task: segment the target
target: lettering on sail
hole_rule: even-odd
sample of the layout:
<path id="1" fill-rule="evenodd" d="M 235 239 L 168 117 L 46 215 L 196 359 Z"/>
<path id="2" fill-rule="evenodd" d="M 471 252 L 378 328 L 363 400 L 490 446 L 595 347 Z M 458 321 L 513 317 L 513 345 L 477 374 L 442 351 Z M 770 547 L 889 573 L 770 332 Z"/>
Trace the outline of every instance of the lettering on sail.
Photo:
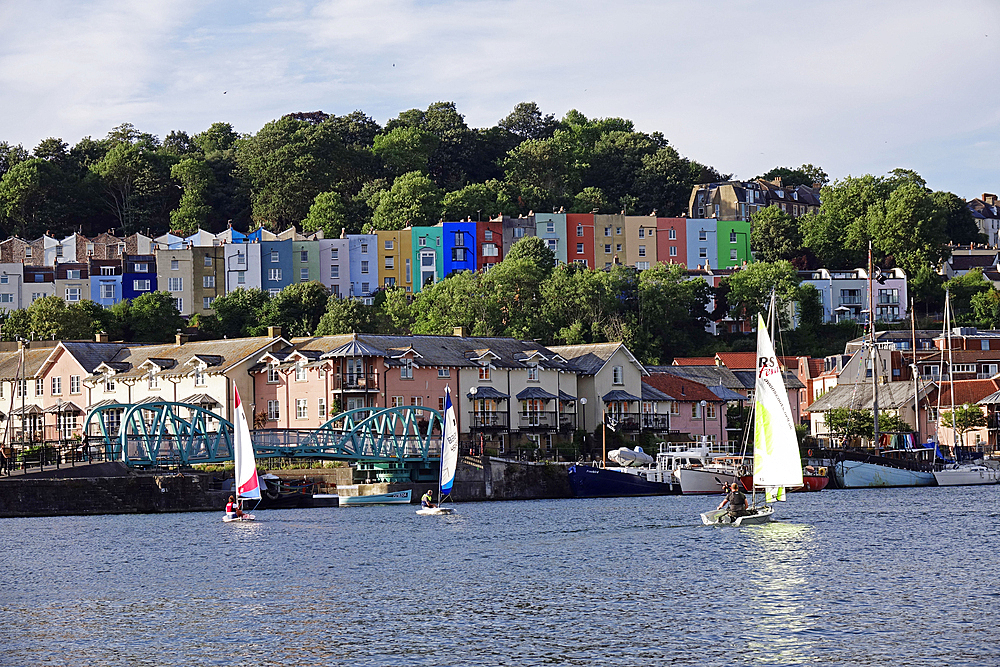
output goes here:
<path id="1" fill-rule="evenodd" d="M 774 357 L 759 357 L 758 364 L 758 379 L 763 379 L 780 372 L 780 369 Z"/>

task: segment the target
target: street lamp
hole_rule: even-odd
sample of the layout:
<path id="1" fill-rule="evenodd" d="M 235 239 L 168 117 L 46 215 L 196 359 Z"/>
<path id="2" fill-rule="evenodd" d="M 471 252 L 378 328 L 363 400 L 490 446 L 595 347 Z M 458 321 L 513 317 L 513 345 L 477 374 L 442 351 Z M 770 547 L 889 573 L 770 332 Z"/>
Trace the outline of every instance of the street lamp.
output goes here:
<path id="1" fill-rule="evenodd" d="M 478 392 L 478 386 L 472 386 L 469 391 L 469 393 L 472 399 L 472 417 L 470 427 L 470 432 L 473 449 L 476 442 L 475 439 L 475 429 L 477 417 L 477 411 L 476 396 Z M 481 455 L 483 453 L 481 447 Z"/>
<path id="2" fill-rule="evenodd" d="M 701 400 L 700 402 L 703 424 L 703 443 L 707 438 L 707 431 L 706 414 L 707 400 Z"/>

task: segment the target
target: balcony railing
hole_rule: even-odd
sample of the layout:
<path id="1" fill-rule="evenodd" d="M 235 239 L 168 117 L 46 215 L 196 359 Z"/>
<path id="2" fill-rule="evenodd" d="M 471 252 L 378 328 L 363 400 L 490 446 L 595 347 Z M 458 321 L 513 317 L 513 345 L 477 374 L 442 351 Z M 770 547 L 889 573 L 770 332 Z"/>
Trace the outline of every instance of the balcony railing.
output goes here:
<path id="1" fill-rule="evenodd" d="M 469 426 L 472 431 L 498 431 L 507 430 L 508 426 L 508 416 L 506 412 L 484 411 L 469 412 Z"/>
<path id="2" fill-rule="evenodd" d="M 840 305 L 862 305 L 862 298 L 859 296 L 844 296 L 840 298 Z"/>
<path id="3" fill-rule="evenodd" d="M 663 414 L 643 414 L 641 418 L 641 426 L 643 430 L 662 431 L 669 431 L 669 415 Z"/>
<path id="4" fill-rule="evenodd" d="M 378 391 L 378 373 L 337 373 L 334 378 L 334 389 L 340 391 Z"/>
<path id="5" fill-rule="evenodd" d="M 530 412 L 520 412 L 516 414 L 517 425 L 520 430 L 557 430 L 559 422 L 558 413 L 554 411 L 532 411 Z"/>

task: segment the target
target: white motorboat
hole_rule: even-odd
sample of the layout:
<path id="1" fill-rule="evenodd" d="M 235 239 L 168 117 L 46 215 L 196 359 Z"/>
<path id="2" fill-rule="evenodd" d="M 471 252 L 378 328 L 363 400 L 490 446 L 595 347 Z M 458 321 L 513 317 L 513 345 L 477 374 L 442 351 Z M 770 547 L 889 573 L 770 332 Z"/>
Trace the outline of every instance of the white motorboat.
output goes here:
<path id="1" fill-rule="evenodd" d="M 411 489 L 406 490 L 380 494 L 360 495 L 345 495 L 339 496 L 339 502 L 341 506 L 381 505 L 390 504 L 409 504 L 411 500 Z"/>
<path id="2" fill-rule="evenodd" d="M 733 482 L 739 482 L 738 478 L 748 472 L 748 466 L 743 465 L 743 457 L 720 457 L 703 465 L 691 464 L 681 466 L 674 470 L 674 475 L 680 483 L 682 495 L 707 495 L 720 493 L 724 487 Z"/>
<path id="3" fill-rule="evenodd" d="M 1000 471 L 980 464 L 954 464 L 934 473 L 934 478 L 939 486 L 954 486 L 995 484 L 1000 483 Z"/>

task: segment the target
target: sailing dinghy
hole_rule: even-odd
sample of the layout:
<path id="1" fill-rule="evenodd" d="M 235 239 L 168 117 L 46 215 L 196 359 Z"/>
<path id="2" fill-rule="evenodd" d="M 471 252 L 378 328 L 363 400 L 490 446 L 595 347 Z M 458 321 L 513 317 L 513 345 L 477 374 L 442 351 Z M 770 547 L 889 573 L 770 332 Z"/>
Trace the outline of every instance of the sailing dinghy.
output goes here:
<path id="1" fill-rule="evenodd" d="M 445 412 L 442 437 L 442 447 L 440 463 L 439 491 L 438 493 L 439 503 L 437 507 L 423 507 L 415 512 L 419 515 L 442 515 L 453 514 L 455 510 L 449 507 L 441 507 L 441 503 L 450 495 L 457 467 L 458 457 L 458 431 L 456 413 L 451 400 L 450 387 L 445 387 Z"/>
<path id="2" fill-rule="evenodd" d="M 775 510 L 770 503 L 785 500 L 785 489 L 803 486 L 802 466 L 793 419 L 781 370 L 772 343 L 762 316 L 758 313 L 758 334 L 756 376 L 754 396 L 754 441 L 753 486 L 765 488 L 765 502 L 758 507 L 755 493 L 745 516 L 731 517 L 727 508 L 704 512 L 701 516 L 705 525 L 729 524 L 738 526 L 765 523 L 771 520 Z"/>
<path id="3" fill-rule="evenodd" d="M 241 401 L 238 388 L 235 392 L 235 408 L 236 425 L 234 438 L 235 482 L 237 506 L 242 510 L 243 500 L 255 500 L 260 501 L 261 497 L 260 481 L 258 477 L 254 453 L 248 422 Z M 252 514 L 244 512 L 239 516 L 234 516 L 227 514 L 223 517 L 224 522 L 243 521 L 252 521 L 256 517 Z"/>

